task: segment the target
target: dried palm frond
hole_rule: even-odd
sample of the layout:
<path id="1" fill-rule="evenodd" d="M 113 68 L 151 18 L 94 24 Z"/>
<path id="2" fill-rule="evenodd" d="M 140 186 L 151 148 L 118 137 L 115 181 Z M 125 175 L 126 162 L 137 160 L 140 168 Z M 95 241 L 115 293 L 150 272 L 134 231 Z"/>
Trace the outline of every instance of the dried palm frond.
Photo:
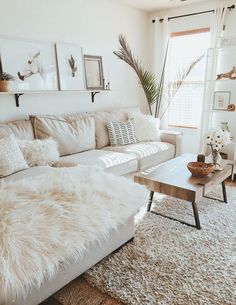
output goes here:
<path id="1" fill-rule="evenodd" d="M 136 57 L 135 57 L 130 48 L 127 42 L 125 37 L 123 35 L 119 35 L 119 40 L 120 46 L 118 51 L 113 52 L 118 58 L 126 62 L 136 73 L 140 83 L 144 91 L 147 100 L 150 113 L 151 114 L 152 114 L 151 105 L 157 101 L 158 94 L 159 90 L 159 85 L 156 77 L 152 72 L 145 70 L 140 60 Z"/>

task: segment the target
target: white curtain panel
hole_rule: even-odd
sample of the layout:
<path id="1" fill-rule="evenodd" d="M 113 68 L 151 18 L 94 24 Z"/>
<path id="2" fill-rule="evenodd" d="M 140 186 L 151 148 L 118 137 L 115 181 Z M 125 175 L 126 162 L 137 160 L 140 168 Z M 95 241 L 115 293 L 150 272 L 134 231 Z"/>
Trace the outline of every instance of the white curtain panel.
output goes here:
<path id="1" fill-rule="evenodd" d="M 216 77 L 217 63 L 217 56 L 218 52 L 217 47 L 219 48 L 221 35 L 223 31 L 223 27 L 227 11 L 227 1 L 221 1 L 224 2 L 220 6 L 216 7 L 212 19 L 210 29 L 211 38 L 210 47 L 208 51 L 207 72 L 206 79 L 204 100 L 202 116 L 200 138 L 200 147 L 199 152 L 205 153 L 206 148 L 205 141 L 205 135 L 208 130 L 212 127 L 212 109 L 214 94 L 215 85 L 214 81 Z"/>
<path id="2" fill-rule="evenodd" d="M 168 83 L 169 77 L 168 73 L 169 69 L 169 53 L 167 49 L 169 47 L 170 35 L 170 30 L 168 16 L 164 16 L 162 32 L 163 34 L 163 48 L 162 67 L 163 67 L 166 56 L 166 65 L 164 77 L 164 84 L 161 102 L 159 117 L 161 117 L 161 128 L 163 129 L 167 129 L 168 125 L 168 111 L 165 110 L 168 106 Z"/>
<path id="3" fill-rule="evenodd" d="M 170 32 L 169 25 L 168 16 L 164 16 L 163 21 L 164 22 L 159 22 L 159 17 L 155 19 L 156 21 L 154 25 L 153 36 L 153 71 L 156 75 L 159 82 L 160 81 L 162 73 L 167 48 L 170 37 Z M 165 69 L 165 75 L 163 92 L 159 117 L 166 107 L 168 101 L 166 97 L 167 97 L 166 91 L 167 89 L 166 81 L 168 77 L 167 73 L 168 69 Z M 167 118 L 168 117 L 164 116 L 161 123 L 161 127 L 163 128 L 167 127 Z M 156 105 L 153 105 L 152 112 L 153 110 L 153 114 L 155 113 L 155 109 Z M 166 67 L 168 67 L 168 63 L 167 61 L 166 63 Z M 168 57 L 167 60 L 168 61 Z"/>

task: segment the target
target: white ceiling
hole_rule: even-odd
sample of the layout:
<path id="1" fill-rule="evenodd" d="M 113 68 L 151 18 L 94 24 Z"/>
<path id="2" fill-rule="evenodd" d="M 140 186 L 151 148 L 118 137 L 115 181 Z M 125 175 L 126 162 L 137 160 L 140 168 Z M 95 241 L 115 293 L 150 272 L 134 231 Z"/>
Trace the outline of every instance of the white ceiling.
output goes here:
<path id="1" fill-rule="evenodd" d="M 150 12 L 153 11 L 163 9 L 185 5 L 200 2 L 204 2 L 208 0 L 187 0 L 182 2 L 181 0 L 117 0 L 115 1 L 120 2 L 136 8 Z"/>

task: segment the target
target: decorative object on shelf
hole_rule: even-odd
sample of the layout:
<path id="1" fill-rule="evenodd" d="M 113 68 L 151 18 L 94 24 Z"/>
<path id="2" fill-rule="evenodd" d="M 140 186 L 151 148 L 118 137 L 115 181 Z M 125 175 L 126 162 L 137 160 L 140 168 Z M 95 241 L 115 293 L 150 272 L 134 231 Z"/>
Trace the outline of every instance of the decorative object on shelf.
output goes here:
<path id="1" fill-rule="evenodd" d="M 58 85 L 56 61 L 54 43 L 47 43 L 14 39 L 5 39 L 0 39 L 1 57 L 2 69 L 8 72 L 16 78 L 15 82 L 11 85 L 11 91 L 30 91 L 53 90 L 58 90 Z"/>
<path id="2" fill-rule="evenodd" d="M 197 157 L 197 162 L 201 162 L 204 163 L 205 161 L 205 155 L 201 154 L 200 153 Z"/>
<path id="3" fill-rule="evenodd" d="M 83 65 L 83 61 L 82 48 L 76 44 L 68 43 L 56 43 L 57 62 L 58 66 L 58 71 L 60 90 L 85 90 L 84 72 Z"/>
<path id="4" fill-rule="evenodd" d="M 202 178 L 208 176 L 214 169 L 214 165 L 209 163 L 199 162 L 189 162 L 187 166 L 188 170 L 193 174 L 191 175 L 195 177 Z"/>
<path id="5" fill-rule="evenodd" d="M 16 79 L 13 76 L 4 72 L 0 72 L 0 92 L 8 92 L 9 90 L 9 83 L 10 81 L 14 81 Z"/>
<path id="6" fill-rule="evenodd" d="M 227 108 L 227 110 L 232 112 L 235 111 L 235 105 L 233 104 L 229 104 Z"/>
<path id="7" fill-rule="evenodd" d="M 228 122 L 221 122 L 220 125 L 222 131 L 225 131 L 230 132 L 229 129 Z"/>
<path id="8" fill-rule="evenodd" d="M 105 86 L 105 90 L 111 90 L 110 84 L 109 80 L 108 82 Z"/>
<path id="9" fill-rule="evenodd" d="M 233 66 L 231 70 L 229 72 L 218 74 L 216 80 L 220 80 L 225 78 L 227 79 L 236 80 L 236 66 Z"/>
<path id="10" fill-rule="evenodd" d="M 84 56 L 85 78 L 86 82 L 86 88 L 90 90 L 105 90 L 104 85 L 103 67 L 102 58 L 101 56 L 85 55 Z"/>
<path id="11" fill-rule="evenodd" d="M 221 47 L 231 46 L 235 46 L 236 44 L 236 35 L 232 35 L 230 36 L 225 36 L 221 37 L 220 46 Z"/>
<path id="12" fill-rule="evenodd" d="M 228 131 L 224 131 L 220 129 L 216 129 L 218 130 L 213 130 L 208 132 L 206 135 L 206 143 L 209 147 L 210 145 L 211 152 L 209 156 L 207 157 L 207 161 L 213 163 L 214 165 L 214 170 L 221 170 L 221 166 L 220 166 L 222 159 L 219 152 L 225 146 L 231 143 L 230 137 L 230 133 Z"/>
<path id="13" fill-rule="evenodd" d="M 213 110 L 218 110 L 227 111 L 230 103 L 231 93 L 230 91 L 215 91 L 214 95 L 214 99 Z"/>

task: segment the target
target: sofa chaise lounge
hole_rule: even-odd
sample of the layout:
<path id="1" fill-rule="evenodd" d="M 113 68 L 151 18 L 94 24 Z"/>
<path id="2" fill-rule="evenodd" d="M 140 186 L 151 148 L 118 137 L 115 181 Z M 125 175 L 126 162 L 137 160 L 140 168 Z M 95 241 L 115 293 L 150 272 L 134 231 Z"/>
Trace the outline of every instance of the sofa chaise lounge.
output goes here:
<path id="1" fill-rule="evenodd" d="M 54 116 L 33 116 L 29 119 L 5 123 L 0 124 L 0 139 L 12 133 L 17 139 L 26 140 L 32 140 L 36 138 L 42 139 L 51 136 L 58 142 L 60 154 L 60 159 L 54 167 L 50 166 L 35 166 L 1 179 L 7 181 L 15 181 L 25 178 L 31 178 L 46 173 L 57 170 L 57 167 L 65 167 L 76 166 L 80 164 L 99 167 L 111 173 L 128 177 L 139 171 L 149 167 L 154 166 L 173 158 L 181 153 L 181 142 L 182 136 L 180 132 L 164 131 L 160 131 L 160 141 L 152 141 L 142 142 L 125 146 L 113 147 L 109 145 L 109 140 L 106 128 L 106 122 L 114 120 L 127 120 L 129 111 L 137 111 L 137 109 L 122 109 L 114 111 L 100 112 L 86 114 L 76 114 L 59 118 Z M 134 234 L 134 217 L 132 216 L 117 230 L 111 230 L 105 242 L 98 241 L 87 248 L 81 260 L 59 268 L 57 273 L 51 280 L 46 280 L 40 289 L 33 287 L 26 300 L 9 300 L 9 304 L 22 305 L 34 305 L 39 303 L 47 298 L 109 254 L 132 238 Z M 81 142 L 77 145 L 75 140 L 79 133 Z M 72 122 L 72 129 L 68 122 Z M 75 145 L 70 145 L 73 141 Z M 73 125 L 75 121 L 77 125 Z"/>

